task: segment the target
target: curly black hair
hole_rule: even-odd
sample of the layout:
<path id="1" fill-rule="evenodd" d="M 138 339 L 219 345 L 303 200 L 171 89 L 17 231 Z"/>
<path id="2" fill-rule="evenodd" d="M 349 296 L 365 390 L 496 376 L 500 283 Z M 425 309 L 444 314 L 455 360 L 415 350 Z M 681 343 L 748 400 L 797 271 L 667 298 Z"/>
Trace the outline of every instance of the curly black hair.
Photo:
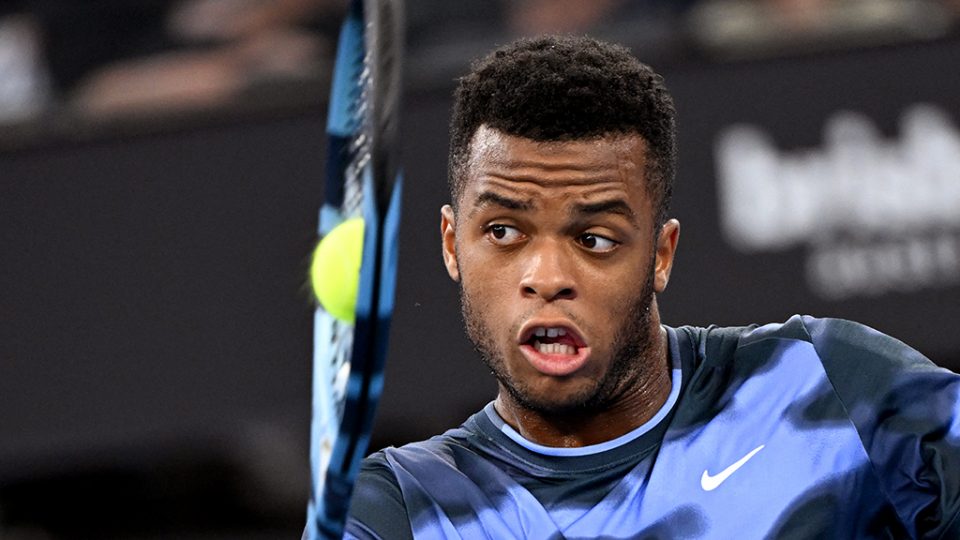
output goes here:
<path id="1" fill-rule="evenodd" d="M 590 138 L 613 134 L 639 134 L 646 142 L 648 192 L 656 210 L 655 223 L 657 230 L 664 223 L 671 198 L 676 158 L 675 108 L 661 76 L 635 58 L 626 48 L 587 37 L 565 36 L 546 36 L 533 39 L 521 39 L 500 48 L 474 63 L 469 74 L 459 79 L 451 122 L 448 178 L 454 207 L 458 205 L 464 186 L 471 142 L 477 130 L 485 125 L 507 134 L 539 141 L 558 141 Z"/>

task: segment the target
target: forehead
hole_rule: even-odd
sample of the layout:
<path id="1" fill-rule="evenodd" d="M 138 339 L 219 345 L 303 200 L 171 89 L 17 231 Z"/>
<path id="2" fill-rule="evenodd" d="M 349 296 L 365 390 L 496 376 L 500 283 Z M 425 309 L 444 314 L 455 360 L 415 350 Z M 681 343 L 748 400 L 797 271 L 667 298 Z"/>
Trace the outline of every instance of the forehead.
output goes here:
<path id="1" fill-rule="evenodd" d="M 488 126 L 481 126 L 472 139 L 469 151 L 462 195 L 465 202 L 487 188 L 519 189 L 532 192 L 576 195 L 585 193 L 619 191 L 632 198 L 639 197 L 647 200 L 646 171 L 646 143 L 639 134 L 612 134 L 584 139 L 557 141 L 540 141 L 509 135 Z"/>

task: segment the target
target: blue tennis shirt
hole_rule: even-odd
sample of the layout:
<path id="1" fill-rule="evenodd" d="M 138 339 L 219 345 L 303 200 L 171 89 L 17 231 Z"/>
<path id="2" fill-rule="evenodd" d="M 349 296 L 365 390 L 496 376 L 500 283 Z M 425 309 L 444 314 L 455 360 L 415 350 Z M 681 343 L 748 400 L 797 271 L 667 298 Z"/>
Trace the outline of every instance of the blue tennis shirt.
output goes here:
<path id="1" fill-rule="evenodd" d="M 795 316 L 782 324 L 736 328 L 668 328 L 673 373 L 671 395 L 660 411 L 648 423 L 614 440 L 586 448 L 562 449 L 541 446 L 524 439 L 502 420 L 490 404 L 460 426 L 427 441 L 381 450 L 365 460 L 353 497 L 346 538 L 489 539 L 589 539 L 960 538 L 960 379 L 895 339 L 850 321 Z"/>

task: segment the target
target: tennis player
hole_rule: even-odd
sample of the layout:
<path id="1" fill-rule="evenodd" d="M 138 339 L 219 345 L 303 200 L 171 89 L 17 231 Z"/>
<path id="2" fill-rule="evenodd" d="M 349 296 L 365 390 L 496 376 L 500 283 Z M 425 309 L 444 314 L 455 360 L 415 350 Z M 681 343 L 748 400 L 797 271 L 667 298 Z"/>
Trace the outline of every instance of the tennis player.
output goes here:
<path id="1" fill-rule="evenodd" d="M 347 537 L 503 539 L 652 538 L 960 538 L 960 379 L 895 339 L 853 322 L 795 316 L 783 323 L 737 328 L 662 326 L 656 297 L 668 286 L 681 226 L 667 214 L 675 166 L 674 104 L 660 77 L 621 47 L 586 38 L 548 37 L 514 42 L 478 61 L 456 90 L 449 163 L 451 204 L 441 209 L 441 235 L 445 268 L 459 287 L 467 332 L 500 385 L 497 397 L 459 427 L 429 440 L 377 452 L 366 460 L 352 502 Z"/>

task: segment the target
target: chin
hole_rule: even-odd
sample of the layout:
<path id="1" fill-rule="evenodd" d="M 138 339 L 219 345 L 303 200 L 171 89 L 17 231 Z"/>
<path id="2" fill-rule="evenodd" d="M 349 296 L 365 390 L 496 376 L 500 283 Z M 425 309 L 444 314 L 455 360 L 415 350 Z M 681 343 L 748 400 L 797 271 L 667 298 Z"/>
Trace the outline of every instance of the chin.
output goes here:
<path id="1" fill-rule="evenodd" d="M 506 388 L 513 400 L 526 409 L 545 415 L 558 415 L 581 414 L 594 408 L 597 399 L 596 388 L 554 388 L 537 391 L 503 381 L 501 381 L 501 386 Z"/>

